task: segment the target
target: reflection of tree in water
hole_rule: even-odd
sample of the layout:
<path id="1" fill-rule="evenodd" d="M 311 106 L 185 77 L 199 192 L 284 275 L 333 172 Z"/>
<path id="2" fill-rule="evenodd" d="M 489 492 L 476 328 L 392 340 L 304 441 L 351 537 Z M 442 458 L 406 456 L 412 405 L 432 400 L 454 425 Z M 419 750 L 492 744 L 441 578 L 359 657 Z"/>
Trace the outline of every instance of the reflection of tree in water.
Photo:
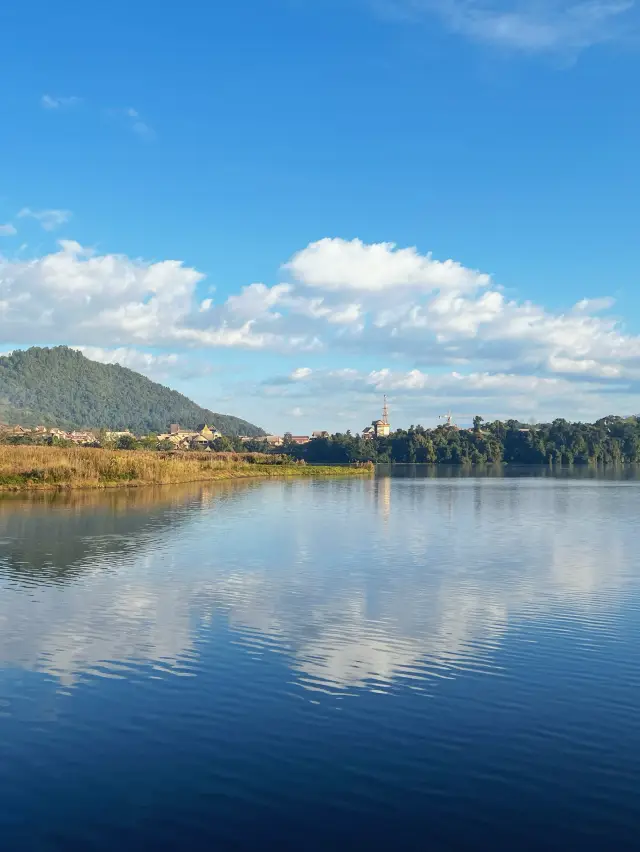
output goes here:
<path id="1" fill-rule="evenodd" d="M 173 486 L 62 492 L 27 495 L 7 495 L 0 498 L 0 576 L 15 582 L 32 585 L 68 582 L 91 567 L 121 564 L 152 543 L 157 547 L 159 539 L 169 536 L 190 522 L 199 510 L 220 500 L 234 498 L 246 492 L 257 483 L 231 481 L 212 484 L 190 484 Z"/>
<path id="2" fill-rule="evenodd" d="M 231 513 L 242 513 L 245 499 L 261 482 L 232 482 L 177 486 L 6 498 L 0 501 L 0 663 L 48 673 L 70 687 L 83 674 L 118 676 L 132 667 L 149 666 L 179 673 L 194 662 L 192 621 L 193 579 L 190 572 L 203 555 L 202 543 L 218 537 L 226 512 L 217 513 L 216 502 L 238 503 Z"/>

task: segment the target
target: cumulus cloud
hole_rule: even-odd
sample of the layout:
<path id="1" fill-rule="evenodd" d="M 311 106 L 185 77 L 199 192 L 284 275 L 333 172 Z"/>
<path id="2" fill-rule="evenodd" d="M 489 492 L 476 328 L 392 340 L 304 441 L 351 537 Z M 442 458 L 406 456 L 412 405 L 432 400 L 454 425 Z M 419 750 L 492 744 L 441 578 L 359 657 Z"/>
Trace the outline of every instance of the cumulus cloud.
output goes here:
<path id="1" fill-rule="evenodd" d="M 359 240 L 323 239 L 296 253 L 284 268 L 295 283 L 284 300 L 292 314 L 325 326 L 324 335 L 331 337 L 330 324 L 341 320 L 346 328 L 330 339 L 350 350 L 408 359 L 420 364 L 482 365 L 485 369 L 558 375 L 569 373 L 602 378 L 613 378 L 633 374 L 633 365 L 640 357 L 640 338 L 626 335 L 613 317 L 600 314 L 613 306 L 611 298 L 583 300 L 565 313 L 553 313 L 534 303 L 507 299 L 488 274 L 466 268 L 453 260 L 438 261 L 411 248 L 403 249 L 389 243 L 367 245 Z"/>
<path id="2" fill-rule="evenodd" d="M 91 360 L 106 364 L 116 364 L 140 373 L 156 381 L 167 383 L 196 379 L 215 373 L 218 368 L 207 359 L 194 358 L 191 353 L 179 352 L 159 352 L 123 346 L 114 348 L 91 346 L 71 346 Z"/>
<path id="3" fill-rule="evenodd" d="M 432 259 L 431 255 L 420 255 L 416 248 L 398 248 L 394 243 L 365 244 L 358 239 L 351 240 L 325 238 L 296 253 L 284 267 L 297 281 L 310 287 L 333 291 L 353 290 L 375 292 L 386 290 L 407 290 L 430 291 L 436 288 L 474 289 L 488 284 L 490 279 L 488 275 L 469 270 L 452 260 L 442 262 Z"/>
<path id="4" fill-rule="evenodd" d="M 285 335 L 256 329 L 255 319 L 237 319 L 233 304 L 202 311 L 202 302 L 198 302 L 196 288 L 203 279 L 203 274 L 173 259 L 152 263 L 117 255 L 99 255 L 73 241 L 61 240 L 58 251 L 35 260 L 0 259 L 0 333 L 6 339 L 21 343 L 37 343 L 43 340 L 97 346 L 148 346 L 174 344 L 191 347 L 242 347 L 253 349 L 313 348 L 315 342 L 298 335 Z"/>
<path id="5" fill-rule="evenodd" d="M 262 283 L 254 283 L 242 289 L 239 294 L 229 297 L 227 305 L 231 313 L 239 317 L 252 320 L 265 318 L 278 318 L 279 314 L 270 312 L 291 289 L 289 285 L 283 284 L 269 288 Z"/>
<path id="6" fill-rule="evenodd" d="M 426 20 L 437 16 L 451 32 L 476 41 L 531 54 L 540 53 L 554 53 L 572 57 L 582 50 L 598 44 L 628 37 L 630 30 L 637 28 L 638 23 L 633 0 L 537 0 L 493 0 L 484 3 L 477 0 L 386 0 L 383 4 L 378 3 L 376 7 L 414 21 Z"/>
<path id="7" fill-rule="evenodd" d="M 172 367 L 178 363 L 179 355 L 175 353 L 157 354 L 124 347 L 113 349 L 91 346 L 79 346 L 73 347 L 84 354 L 89 359 L 106 364 L 117 364 L 136 371 L 145 372 L 161 367 Z"/>
<path id="8" fill-rule="evenodd" d="M 312 374 L 312 369 L 305 367 L 295 369 L 290 375 L 290 380 L 295 381 L 303 380 L 307 378 Z"/>
<path id="9" fill-rule="evenodd" d="M 24 207 L 18 213 L 18 218 L 32 218 L 39 222 L 43 229 L 51 232 L 69 221 L 72 215 L 71 211 L 62 209 L 56 209 L 34 210 L 28 207 Z"/>
<path id="10" fill-rule="evenodd" d="M 17 231 L 14 225 L 10 223 L 5 224 L 0 224 L 0 237 L 6 237 L 16 235 Z"/>
<path id="11" fill-rule="evenodd" d="M 500 398 L 529 411 L 535 397 L 567 415 L 589 411 L 613 411 L 613 397 L 627 408 L 640 386 L 640 337 L 627 333 L 611 311 L 611 298 L 584 299 L 562 311 L 550 311 L 541 305 L 507 297 L 489 274 L 465 267 L 452 259 L 440 261 L 413 248 L 326 238 L 299 250 L 282 269 L 287 280 L 270 285 L 257 281 L 220 300 L 207 295 L 203 273 L 176 260 L 150 262 L 115 254 L 101 255 L 70 240 L 61 240 L 57 251 L 34 260 L 0 258 L 0 335 L 15 344 L 60 342 L 118 352 L 121 359 L 138 358 L 133 369 L 168 369 L 171 365 L 122 352 L 230 348 L 283 353 L 315 353 L 316 361 L 341 359 L 347 370 L 322 372 L 307 366 L 287 370 L 261 386 L 263 394 L 322 394 L 321 380 L 335 393 L 335 411 L 343 409 L 344 394 L 388 392 L 413 398 L 421 394 L 427 408 L 442 397 L 486 399 L 486 412 Z M 369 361 L 369 372 L 351 369 L 353 362 Z M 313 409 L 313 401 L 304 406 L 305 414 Z"/>

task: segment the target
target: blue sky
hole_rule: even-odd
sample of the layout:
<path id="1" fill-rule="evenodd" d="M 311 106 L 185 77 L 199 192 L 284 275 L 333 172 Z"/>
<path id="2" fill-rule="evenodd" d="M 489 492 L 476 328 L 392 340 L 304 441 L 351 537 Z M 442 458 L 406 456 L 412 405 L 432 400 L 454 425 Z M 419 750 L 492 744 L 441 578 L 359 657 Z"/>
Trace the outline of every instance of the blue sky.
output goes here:
<path id="1" fill-rule="evenodd" d="M 189 3 L 182 9 L 144 1 L 100 5 L 26 1 L 0 13 L 3 34 L 0 153 L 0 330 L 2 351 L 35 344 L 68 343 L 103 361 L 119 361 L 192 396 L 203 405 L 243 416 L 271 430 L 360 429 L 378 413 L 382 393 L 389 393 L 394 425 L 431 424 L 449 407 L 465 422 L 470 415 L 586 418 L 637 411 L 640 352 L 637 259 L 640 183 L 637 155 L 640 145 L 638 10 L 624 0 L 590 2 L 415 0 L 240 0 L 233 4 Z"/>

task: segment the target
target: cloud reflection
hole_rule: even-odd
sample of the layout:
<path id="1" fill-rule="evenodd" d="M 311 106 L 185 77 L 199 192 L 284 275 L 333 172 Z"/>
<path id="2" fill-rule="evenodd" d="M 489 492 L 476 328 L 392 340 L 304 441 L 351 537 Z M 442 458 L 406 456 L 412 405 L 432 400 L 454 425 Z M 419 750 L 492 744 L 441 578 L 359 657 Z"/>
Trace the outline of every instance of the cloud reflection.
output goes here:
<path id="1" fill-rule="evenodd" d="M 216 617 L 222 614 L 237 640 L 254 654 L 278 651 L 302 686 L 311 690 L 392 689 L 400 683 L 429 691 L 436 677 L 454 677 L 462 671 L 496 671 L 498 653 L 508 631 L 546 618 L 590 619 L 612 606 L 630 578 L 640 488 L 633 483 L 598 483 L 540 480 L 385 480 L 235 484 L 115 497 L 102 495 L 83 505 L 48 505 L 10 501 L 0 502 L 0 585 L 0 659 L 5 665 L 43 671 L 69 686 L 84 676 L 127 676 L 133 672 L 199 674 L 207 664 L 207 644 L 216 642 Z"/>

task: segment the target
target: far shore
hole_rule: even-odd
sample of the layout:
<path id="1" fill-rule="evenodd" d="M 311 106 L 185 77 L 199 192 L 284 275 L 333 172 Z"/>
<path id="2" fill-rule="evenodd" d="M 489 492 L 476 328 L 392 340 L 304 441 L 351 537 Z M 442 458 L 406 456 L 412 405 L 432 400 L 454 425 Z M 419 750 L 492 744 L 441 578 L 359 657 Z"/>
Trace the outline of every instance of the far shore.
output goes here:
<path id="1" fill-rule="evenodd" d="M 284 458 L 262 456 L 258 454 L 169 453 L 74 447 L 66 448 L 35 446 L 6 446 L 0 446 L 0 492 L 35 490 L 59 490 L 75 488 L 106 488 L 216 481 L 236 479 L 288 477 L 314 477 L 369 475 L 373 470 L 373 465 L 349 467 L 325 465 L 320 466 L 300 464 Z"/>

